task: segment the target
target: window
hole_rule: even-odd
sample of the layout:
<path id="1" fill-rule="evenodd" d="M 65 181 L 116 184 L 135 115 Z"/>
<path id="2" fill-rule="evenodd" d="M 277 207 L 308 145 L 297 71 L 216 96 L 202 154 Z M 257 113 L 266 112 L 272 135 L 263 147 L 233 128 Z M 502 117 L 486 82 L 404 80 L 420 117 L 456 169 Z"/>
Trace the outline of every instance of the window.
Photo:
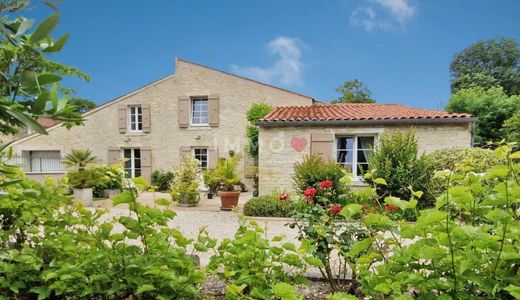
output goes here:
<path id="1" fill-rule="evenodd" d="M 191 124 L 194 125 L 204 126 L 208 125 L 208 99 L 206 98 L 192 98 L 192 105 Z"/>
<path id="2" fill-rule="evenodd" d="M 349 172 L 353 173 L 356 176 L 361 176 L 368 171 L 369 167 L 368 163 L 368 159 L 373 150 L 375 136 L 345 136 L 336 138 L 336 161 Z"/>
<path id="3" fill-rule="evenodd" d="M 141 176 L 141 156 L 140 149 L 136 148 L 129 148 L 128 149 L 124 149 L 122 150 L 123 158 L 125 159 L 124 166 L 127 179 L 128 178 L 138 177 Z"/>
<path id="4" fill-rule="evenodd" d="M 194 153 L 194 157 L 198 160 L 200 161 L 200 165 L 201 169 L 207 169 L 208 157 L 208 152 L 206 148 L 195 148 L 193 149 Z"/>
<path id="5" fill-rule="evenodd" d="M 128 117 L 130 131 L 133 132 L 141 132 L 142 130 L 142 110 L 141 106 L 129 106 L 129 111 L 128 109 L 129 115 L 129 119 Z"/>
<path id="6" fill-rule="evenodd" d="M 59 150 L 53 150 L 49 151 L 23 151 L 22 156 L 17 158 L 21 158 L 20 163 L 22 165 L 22 169 L 26 172 L 39 173 L 61 173 L 65 171 L 62 162 L 62 158 Z M 16 156 L 11 159 L 17 164 L 16 160 Z"/>

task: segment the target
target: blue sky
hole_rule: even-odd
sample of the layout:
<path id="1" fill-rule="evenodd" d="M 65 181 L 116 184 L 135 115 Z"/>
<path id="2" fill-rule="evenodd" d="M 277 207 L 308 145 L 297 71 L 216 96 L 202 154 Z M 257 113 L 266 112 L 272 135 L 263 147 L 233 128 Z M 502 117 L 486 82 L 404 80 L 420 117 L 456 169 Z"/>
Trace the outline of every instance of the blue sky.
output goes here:
<path id="1" fill-rule="evenodd" d="M 442 108 L 449 98 L 449 64 L 454 54 L 480 39 L 504 36 L 520 40 L 520 1 L 516 0 L 434 0 L 369 0 L 283 1 L 270 0 L 254 1 L 201 1 L 65 0 L 60 6 L 62 19 L 56 33 L 70 32 L 71 39 L 55 60 L 76 66 L 91 76 L 92 80 L 86 83 L 75 80 L 66 80 L 67 85 L 76 88 L 79 96 L 103 103 L 174 72 L 174 58 L 179 57 L 225 71 L 247 76 L 314 97 L 319 100 L 329 101 L 338 97 L 335 88 L 345 81 L 357 78 L 366 83 L 377 101 L 383 103 L 397 103 L 437 109 Z M 52 11 L 35 3 L 36 8 L 28 15 L 39 20 Z"/>

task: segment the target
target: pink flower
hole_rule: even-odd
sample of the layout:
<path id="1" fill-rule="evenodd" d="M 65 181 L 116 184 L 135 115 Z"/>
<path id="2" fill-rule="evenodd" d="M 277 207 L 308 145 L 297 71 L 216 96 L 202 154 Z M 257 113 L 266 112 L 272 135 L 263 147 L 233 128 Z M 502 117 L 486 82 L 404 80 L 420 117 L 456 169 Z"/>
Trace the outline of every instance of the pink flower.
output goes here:
<path id="1" fill-rule="evenodd" d="M 312 203 L 312 201 L 317 192 L 317 190 L 313 187 L 309 187 L 304 191 L 304 195 L 307 200 L 308 203 Z"/>
<path id="2" fill-rule="evenodd" d="M 334 183 L 330 180 L 326 180 L 321 182 L 320 181 L 319 188 L 322 190 L 332 186 L 333 184 Z"/>
<path id="3" fill-rule="evenodd" d="M 397 209 L 398 208 L 390 204 L 385 204 L 385 209 L 388 211 L 396 211 Z"/>
<path id="4" fill-rule="evenodd" d="M 330 207 L 329 211 L 331 215 L 335 215 L 339 213 L 340 211 L 341 213 L 342 207 L 342 206 L 338 204 L 335 204 Z"/>
<path id="5" fill-rule="evenodd" d="M 285 193 L 281 193 L 279 196 L 279 200 L 282 201 L 284 201 L 288 199 L 288 195 Z"/>

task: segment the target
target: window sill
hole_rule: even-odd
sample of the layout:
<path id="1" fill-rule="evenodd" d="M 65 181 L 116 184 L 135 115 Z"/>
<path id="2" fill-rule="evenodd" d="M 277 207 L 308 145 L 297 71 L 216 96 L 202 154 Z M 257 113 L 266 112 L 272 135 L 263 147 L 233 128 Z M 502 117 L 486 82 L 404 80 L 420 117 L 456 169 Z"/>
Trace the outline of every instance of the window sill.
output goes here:
<path id="1" fill-rule="evenodd" d="M 207 131 L 213 129 L 208 125 L 191 125 L 185 129 L 195 131 Z"/>
<path id="2" fill-rule="evenodd" d="M 129 132 L 125 133 L 125 136 L 143 136 L 147 134 L 141 131 L 136 131 L 138 132 Z"/>

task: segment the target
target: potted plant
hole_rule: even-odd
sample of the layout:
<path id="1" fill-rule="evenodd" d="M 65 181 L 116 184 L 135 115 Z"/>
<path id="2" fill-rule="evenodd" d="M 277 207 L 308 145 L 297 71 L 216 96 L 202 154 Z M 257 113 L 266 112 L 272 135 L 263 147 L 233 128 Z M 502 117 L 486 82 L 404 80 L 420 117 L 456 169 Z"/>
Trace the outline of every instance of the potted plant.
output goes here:
<path id="1" fill-rule="evenodd" d="M 181 206 L 196 206 L 200 199 L 200 192 L 198 188 L 198 183 L 196 182 L 200 169 L 200 161 L 191 156 L 185 156 L 180 165 L 172 171 L 172 180 L 171 184 L 172 190 L 171 192 L 172 200 L 176 201 Z"/>
<path id="2" fill-rule="evenodd" d="M 95 197 L 111 198 L 115 195 L 120 193 L 123 186 L 123 182 L 125 177 L 125 173 L 124 168 L 122 164 L 113 164 L 115 165 L 110 165 L 95 167 L 100 170 L 100 172 L 104 174 L 105 178 L 104 178 L 103 182 L 98 182 L 93 188 L 93 193 Z"/>
<path id="3" fill-rule="evenodd" d="M 208 199 L 212 199 L 213 195 L 217 194 L 220 188 L 220 180 L 218 176 L 218 172 L 215 170 L 210 170 L 208 169 L 203 171 L 203 178 L 204 184 L 208 189 L 206 193 Z"/>
<path id="4" fill-rule="evenodd" d="M 67 154 L 62 164 L 74 170 L 66 174 L 72 188 L 74 197 L 85 205 L 88 206 L 92 205 L 93 192 L 92 189 L 98 182 L 102 181 L 104 176 L 99 170 L 91 169 L 87 169 L 88 166 L 93 164 L 96 160 L 96 157 L 92 155 L 91 151 L 87 149 L 84 150 L 80 149 L 72 149 L 71 153 Z"/>
<path id="5" fill-rule="evenodd" d="M 97 168 L 90 169 L 84 169 L 70 172 L 66 175 L 69 183 L 73 190 L 73 195 L 76 200 L 78 200 L 86 206 L 92 206 L 93 200 L 93 187 L 97 184 L 104 182 L 106 178 L 102 172 Z"/>
<path id="6" fill-rule="evenodd" d="M 237 172 L 238 159 L 235 157 L 231 157 L 227 159 L 222 158 L 217 161 L 217 166 L 216 171 L 220 180 L 221 190 L 219 194 L 221 201 L 221 210 L 230 210 L 237 206 L 240 194 L 240 190 L 236 190 L 235 185 L 241 180 Z"/>
<path id="7" fill-rule="evenodd" d="M 197 205 L 200 200 L 200 193 L 197 182 L 190 183 L 182 183 L 178 185 L 173 189 L 172 194 L 172 199 L 177 202 L 179 206 L 188 207 L 193 207 Z"/>

